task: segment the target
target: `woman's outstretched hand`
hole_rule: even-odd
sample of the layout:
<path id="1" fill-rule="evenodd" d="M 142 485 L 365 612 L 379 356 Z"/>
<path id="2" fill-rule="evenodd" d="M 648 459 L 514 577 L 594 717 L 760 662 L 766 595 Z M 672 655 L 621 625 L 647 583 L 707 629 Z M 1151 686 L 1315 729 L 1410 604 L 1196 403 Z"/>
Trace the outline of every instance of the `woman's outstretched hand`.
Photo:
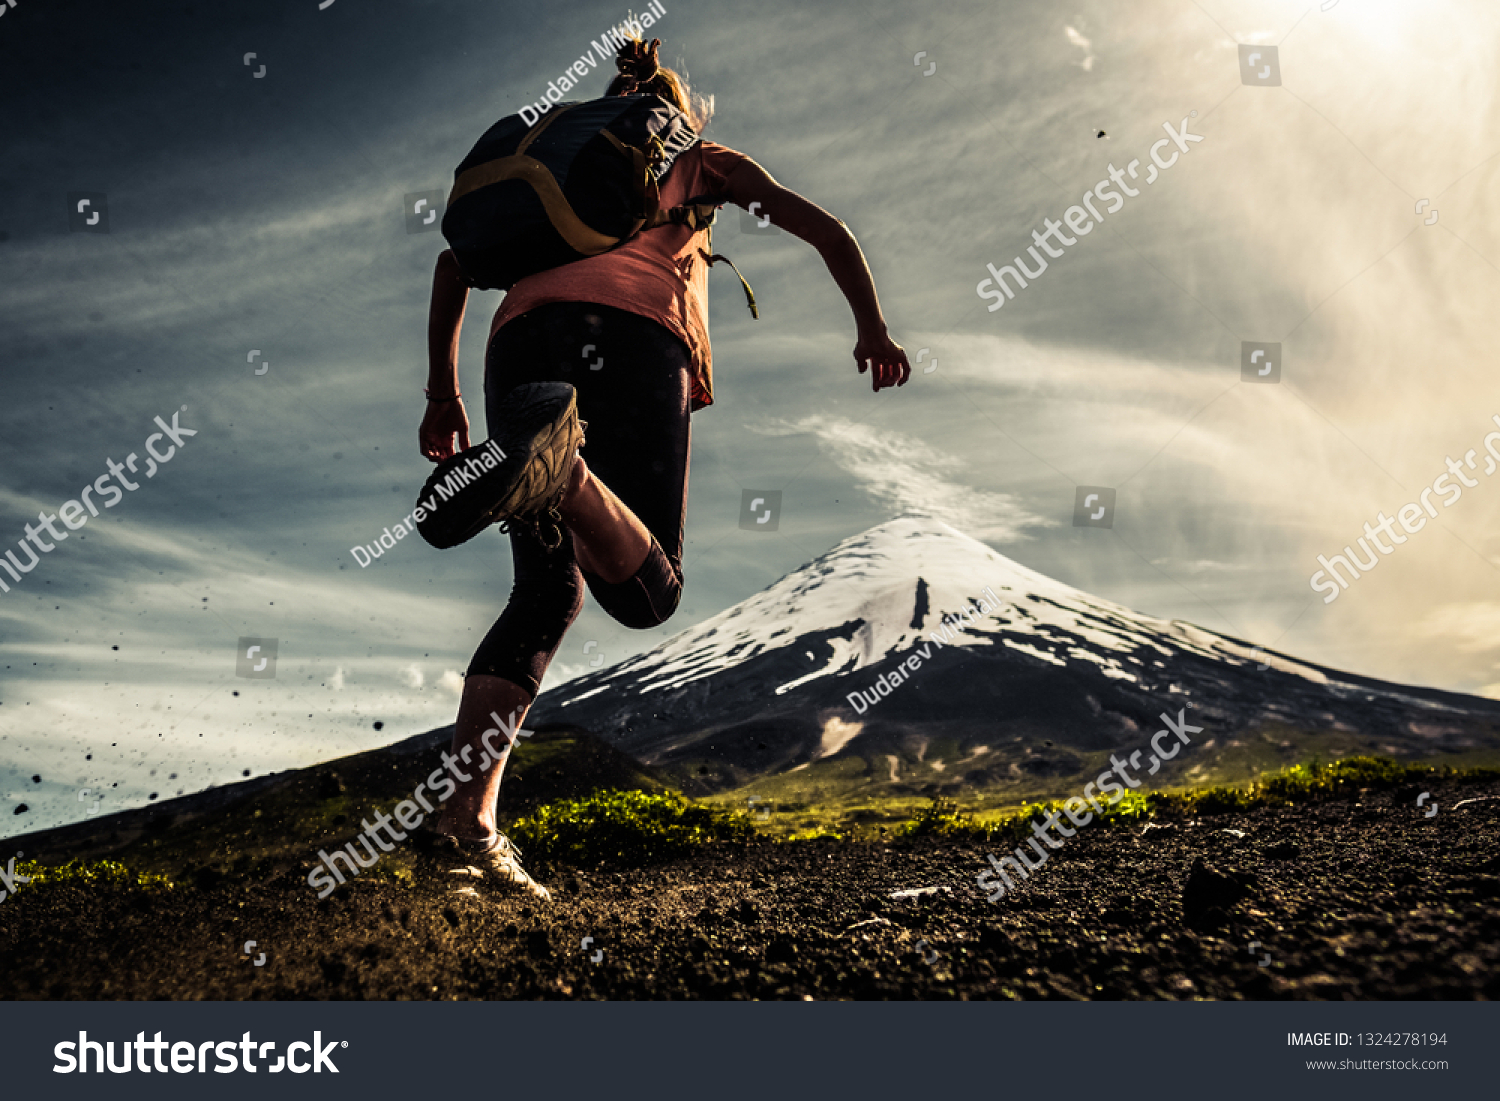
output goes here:
<path id="1" fill-rule="evenodd" d="M 877 392 L 884 387 L 905 385 L 911 374 L 911 368 L 905 351 L 884 333 L 877 337 L 860 337 L 853 352 L 860 373 L 871 372 L 873 390 Z"/>
<path id="2" fill-rule="evenodd" d="M 429 461 L 436 463 L 455 455 L 456 451 L 470 448 L 469 423 L 461 398 L 450 401 L 442 402 L 429 402 L 419 430 L 420 450 Z M 457 449 L 454 445 L 455 434 L 458 439 Z"/>

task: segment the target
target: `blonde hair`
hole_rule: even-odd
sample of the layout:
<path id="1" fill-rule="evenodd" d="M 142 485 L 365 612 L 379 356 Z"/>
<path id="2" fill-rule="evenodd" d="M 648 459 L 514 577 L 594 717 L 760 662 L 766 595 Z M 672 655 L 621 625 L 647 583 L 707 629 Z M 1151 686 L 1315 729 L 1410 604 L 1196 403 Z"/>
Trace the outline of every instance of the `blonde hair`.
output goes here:
<path id="1" fill-rule="evenodd" d="M 682 75 L 672 69 L 660 65 L 657 56 L 660 39 L 654 39 L 648 44 L 638 36 L 626 40 L 619 48 L 616 59 L 618 74 L 607 87 L 605 95 L 654 94 L 677 107 L 700 134 L 710 122 L 714 111 L 713 96 L 705 97 L 693 93 Z"/>

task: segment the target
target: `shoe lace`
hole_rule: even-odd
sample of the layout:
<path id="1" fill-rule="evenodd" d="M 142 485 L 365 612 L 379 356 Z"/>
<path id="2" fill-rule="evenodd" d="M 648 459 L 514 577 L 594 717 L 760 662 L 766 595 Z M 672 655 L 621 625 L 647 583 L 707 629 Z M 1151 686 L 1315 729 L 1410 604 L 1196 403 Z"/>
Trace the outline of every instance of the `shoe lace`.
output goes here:
<path id="1" fill-rule="evenodd" d="M 563 537 L 562 517 L 554 503 L 550 503 L 537 512 L 522 516 L 515 516 L 499 522 L 498 526 L 503 535 L 518 531 L 530 534 L 549 552 L 557 550 L 561 545 Z"/>

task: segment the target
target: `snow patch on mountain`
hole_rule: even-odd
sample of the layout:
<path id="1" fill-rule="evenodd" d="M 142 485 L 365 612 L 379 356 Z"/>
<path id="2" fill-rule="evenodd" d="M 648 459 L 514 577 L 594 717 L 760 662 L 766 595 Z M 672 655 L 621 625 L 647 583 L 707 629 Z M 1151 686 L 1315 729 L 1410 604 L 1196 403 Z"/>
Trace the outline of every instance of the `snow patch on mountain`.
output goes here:
<path id="1" fill-rule="evenodd" d="M 824 723 L 820 744 L 814 759 L 820 759 L 834 755 L 844 748 L 850 741 L 862 731 L 864 724 L 858 721 L 848 721 L 833 715 Z"/>
<path id="2" fill-rule="evenodd" d="M 1074 660 L 1094 663 L 1108 677 L 1138 683 L 1142 663 L 1185 653 L 1254 664 L 1273 660 L 1253 648 L 1189 624 L 1150 617 L 1086 593 L 1027 568 L 940 521 L 905 516 L 842 541 L 824 555 L 740 603 L 608 671 L 609 680 L 641 693 L 678 688 L 722 672 L 758 655 L 794 648 L 805 671 L 771 687 L 778 696 L 823 678 L 854 673 L 933 642 L 934 631 L 944 645 L 968 648 L 1002 646 L 1061 667 Z M 1325 684 L 1322 672 L 1277 656 L 1275 668 Z M 1000 605 L 980 614 L 985 588 L 999 597 Z M 821 654 L 807 648 L 810 636 L 821 640 Z M 955 626 L 952 616 L 968 617 Z"/>

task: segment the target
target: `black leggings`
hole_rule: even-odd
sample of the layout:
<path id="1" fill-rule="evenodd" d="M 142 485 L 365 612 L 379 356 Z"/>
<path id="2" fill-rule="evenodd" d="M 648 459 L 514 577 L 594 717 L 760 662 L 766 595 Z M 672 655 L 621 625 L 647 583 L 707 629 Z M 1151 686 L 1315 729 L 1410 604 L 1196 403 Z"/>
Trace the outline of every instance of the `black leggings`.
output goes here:
<path id="1" fill-rule="evenodd" d="M 584 580 L 600 605 L 621 624 L 638 629 L 660 625 L 677 609 L 683 585 L 681 560 L 690 447 L 690 356 L 684 343 L 657 322 L 605 305 L 570 302 L 542 305 L 506 323 L 493 336 L 486 354 L 485 397 L 487 422 L 493 426 L 506 395 L 517 385 L 540 381 L 565 381 L 576 387 L 579 418 L 587 422 L 583 454 L 590 471 L 643 522 L 654 538 L 645 562 L 633 577 L 614 585 L 580 569 L 566 526 L 559 546 L 550 552 L 534 533 L 518 530 L 510 534 L 515 575 L 510 601 L 473 656 L 467 674 L 502 677 L 538 696 L 544 675 L 567 630 L 582 609 Z"/>

